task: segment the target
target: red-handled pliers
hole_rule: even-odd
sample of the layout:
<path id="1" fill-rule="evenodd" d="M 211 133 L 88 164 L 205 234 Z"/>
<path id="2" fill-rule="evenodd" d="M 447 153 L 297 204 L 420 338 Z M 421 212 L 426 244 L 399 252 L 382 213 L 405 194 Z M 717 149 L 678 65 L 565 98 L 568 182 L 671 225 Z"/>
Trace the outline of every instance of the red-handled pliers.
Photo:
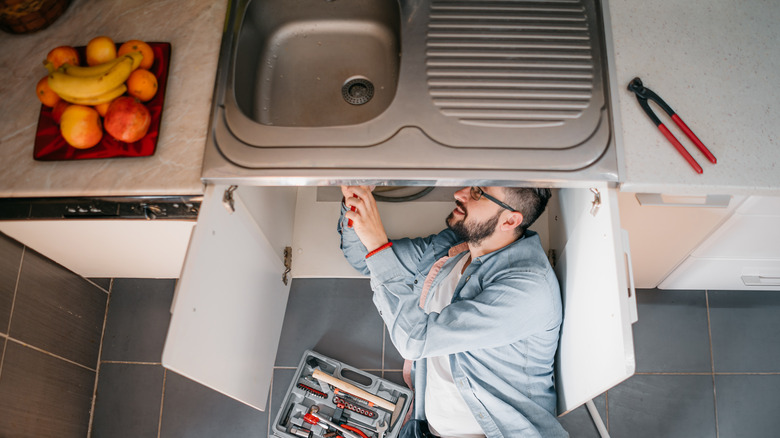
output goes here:
<path id="1" fill-rule="evenodd" d="M 694 169 L 699 174 L 703 173 L 703 169 L 654 113 L 648 104 L 648 99 L 652 100 L 662 108 L 707 158 L 713 165 L 717 162 L 716 158 L 693 132 L 673 110 L 667 103 L 651 90 L 643 86 L 641 79 L 637 76 L 628 84 L 628 89 L 635 93 L 640 105 L 654 123 L 663 134 Z"/>

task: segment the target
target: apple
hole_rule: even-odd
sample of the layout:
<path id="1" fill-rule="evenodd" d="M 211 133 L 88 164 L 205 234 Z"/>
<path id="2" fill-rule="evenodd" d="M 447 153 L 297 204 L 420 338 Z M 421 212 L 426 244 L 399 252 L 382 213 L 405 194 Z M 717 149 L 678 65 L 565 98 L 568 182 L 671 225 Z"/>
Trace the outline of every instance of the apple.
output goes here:
<path id="1" fill-rule="evenodd" d="M 61 119 L 62 115 L 66 108 L 70 106 L 68 102 L 61 99 L 52 109 L 52 116 L 56 124 L 60 124 Z"/>
<path id="2" fill-rule="evenodd" d="M 151 121 L 151 114 L 144 104 L 132 97 L 124 96 L 116 99 L 110 104 L 106 112 L 103 125 L 107 133 L 116 139 L 124 142 L 131 143 L 135 142 L 143 138 L 146 134 L 149 128 Z"/>

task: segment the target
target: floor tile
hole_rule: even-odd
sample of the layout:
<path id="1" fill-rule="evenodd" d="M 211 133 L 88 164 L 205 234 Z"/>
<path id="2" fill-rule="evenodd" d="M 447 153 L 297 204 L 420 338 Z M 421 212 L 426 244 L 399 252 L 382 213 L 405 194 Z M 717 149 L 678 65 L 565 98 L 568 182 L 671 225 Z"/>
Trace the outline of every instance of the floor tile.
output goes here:
<path id="1" fill-rule="evenodd" d="M 89 370 L 9 340 L 6 349 L 0 381 L 0 437 L 55 437 L 60 438 L 75 437 L 82 438 L 87 435 L 91 405 L 95 379 L 95 372 Z"/>
<path id="2" fill-rule="evenodd" d="M 780 293 L 763 291 L 708 291 L 714 365 L 716 372 L 780 372 L 780 349 L 777 342 L 780 337 Z"/>
<path id="3" fill-rule="evenodd" d="M 111 293 L 101 360 L 119 361 L 160 362 L 166 335 L 171 316 L 170 309 L 175 287 L 175 280 L 153 279 L 115 279 Z"/>
<path id="4" fill-rule="evenodd" d="M 273 436 L 273 430 L 280 409 L 288 409 L 290 406 L 282 406 L 284 402 L 291 383 L 296 376 L 296 370 L 288 369 L 275 369 L 274 371 L 273 384 L 269 404 L 270 407 L 268 419 L 269 427 L 269 436 Z"/>
<path id="5" fill-rule="evenodd" d="M 92 429 L 92 438 L 141 438 L 157 436 L 160 417 L 164 369 L 159 365 L 113 364 L 105 363 L 100 366 L 96 403 Z"/>
<path id="6" fill-rule="evenodd" d="M 403 376 L 403 371 L 384 371 L 380 377 L 384 378 L 384 379 L 401 386 L 405 388 L 408 387 L 404 381 Z"/>
<path id="7" fill-rule="evenodd" d="M 608 391 L 609 430 L 611 435 L 616 437 L 649 438 L 714 438 L 716 434 L 713 384 L 711 375 L 635 375 L 623 383 Z"/>
<path id="8" fill-rule="evenodd" d="M 0 233 L 0 333 L 7 333 L 9 320 L 10 315 L 23 251 L 23 246 L 14 240 Z"/>
<path id="9" fill-rule="evenodd" d="M 638 321 L 633 327 L 637 372 L 712 372 L 712 367 L 707 320 L 706 297 L 704 291 L 670 291 L 653 289 L 637 291 Z"/>
<path id="10" fill-rule="evenodd" d="M 35 252 L 28 249 L 25 253 L 19 281 L 10 332 L 11 336 L 24 342 L 96 370 L 108 294 L 84 279 Z"/>
<path id="11" fill-rule="evenodd" d="M 404 363 L 405 361 L 393 344 L 386 326 L 384 329 L 384 369 L 389 370 L 403 370 Z"/>
<path id="12" fill-rule="evenodd" d="M 267 413 L 257 410 L 218 392 L 168 370 L 165 381 L 165 388 L 160 438 L 184 437 L 189 438 L 202 438 L 219 437 L 224 438 L 265 437 L 267 432 Z"/>
<path id="13" fill-rule="evenodd" d="M 558 419 L 561 424 L 567 432 L 569 432 L 571 438 L 601 438 L 592 417 L 584 404 Z M 608 422 L 606 408 L 606 393 L 595 398 L 593 401 L 595 405 L 603 423 L 608 427 Z"/>
<path id="14" fill-rule="evenodd" d="M 715 383 L 717 391 L 719 437 L 724 438 L 751 437 L 768 437 L 777 436 L 780 425 L 780 418 L 777 414 L 777 408 L 780 404 L 780 375 L 716 375 Z"/>
<path id="15" fill-rule="evenodd" d="M 111 283 L 112 278 L 90 278 L 88 279 L 106 291 L 109 291 Z"/>
<path id="16" fill-rule="evenodd" d="M 368 279 L 293 279 L 276 360 L 276 366 L 297 367 L 305 350 L 312 349 L 324 355 L 346 363 L 360 369 L 381 369 L 381 355 L 383 323 L 372 301 L 372 293 Z"/>

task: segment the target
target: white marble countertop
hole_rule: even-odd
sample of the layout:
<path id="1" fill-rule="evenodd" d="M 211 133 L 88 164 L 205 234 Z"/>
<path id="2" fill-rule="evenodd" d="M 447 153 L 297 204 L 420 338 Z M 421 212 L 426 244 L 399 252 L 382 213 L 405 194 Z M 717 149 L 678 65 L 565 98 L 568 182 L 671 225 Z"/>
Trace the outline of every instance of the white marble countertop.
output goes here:
<path id="1" fill-rule="evenodd" d="M 609 0 L 611 15 L 626 171 L 621 189 L 627 191 L 685 194 L 780 194 L 780 86 L 780 3 L 775 0 L 747 0 L 740 2 L 728 0 L 659 0 L 655 1 Z M 671 120 L 661 118 L 704 169 L 703 175 L 697 174 L 662 135 L 639 106 L 633 93 L 627 90 L 628 83 L 637 76 L 668 103 L 716 156 L 717 164 L 711 164 L 676 126 Z M 659 107 L 652 107 L 657 115 L 665 114 Z"/>
<path id="2" fill-rule="evenodd" d="M 0 142 L 0 197 L 48 196 L 177 195 L 202 193 L 200 175 L 226 2 L 171 0 L 105 0 L 97 2 L 74 0 L 64 15 L 48 29 L 29 35 L 18 36 L 0 33 Z M 780 3 L 774 0 L 721 0 L 659 1 L 610 0 L 610 7 L 615 54 L 625 168 L 622 190 L 682 194 L 728 193 L 739 194 L 780 194 L 780 89 L 774 85 L 780 82 Z M 167 41 L 172 43 L 172 57 L 159 142 L 155 154 L 151 157 L 39 163 L 31 158 L 40 103 L 32 96 L 36 81 L 45 73 L 40 63 L 50 49 L 59 45 L 85 45 L 90 38 L 104 33 L 119 41 L 134 38 L 150 41 Z M 704 169 L 703 175 L 696 174 L 645 115 L 626 86 L 635 75 L 667 101 L 719 159 L 713 166 L 671 122 L 667 123 Z"/>
<path id="3" fill-rule="evenodd" d="M 227 2 L 198 0 L 103 0 L 99 1 L 73 0 L 64 15 L 48 28 L 33 34 L 15 35 L 0 32 L 0 178 L 0 197 L 149 195 L 181 195 L 200 194 L 203 190 L 200 177 L 217 61 Z M 84 46 L 92 37 L 105 34 L 118 42 L 135 39 L 153 42 L 171 42 L 172 50 L 159 139 L 155 153 L 150 157 L 48 162 L 33 161 L 33 148 L 40 105 L 34 94 L 37 81 L 47 73 L 41 64 L 49 50 L 60 45 Z"/>

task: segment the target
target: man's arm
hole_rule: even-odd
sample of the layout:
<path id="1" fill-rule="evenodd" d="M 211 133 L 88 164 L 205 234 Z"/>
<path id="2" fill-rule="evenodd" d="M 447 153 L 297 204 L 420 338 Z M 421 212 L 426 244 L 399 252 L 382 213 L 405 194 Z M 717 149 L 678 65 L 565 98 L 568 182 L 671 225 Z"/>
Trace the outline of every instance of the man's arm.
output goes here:
<path id="1" fill-rule="evenodd" d="M 375 200 L 368 187 L 342 187 L 344 198 L 337 229 L 341 237 L 341 249 L 349 263 L 357 270 L 366 276 L 370 274 L 365 258 L 369 251 L 377 248 L 389 241 L 381 221 Z M 393 240 L 392 250 L 404 266 L 407 275 L 415 276 L 417 272 L 417 267 L 425 251 L 432 243 L 436 235 L 432 235 L 424 238 L 404 239 Z M 362 242 L 361 235 L 370 243 L 366 245 Z M 353 205 L 356 211 L 350 210 Z M 351 219 L 352 227 L 348 226 Z"/>

